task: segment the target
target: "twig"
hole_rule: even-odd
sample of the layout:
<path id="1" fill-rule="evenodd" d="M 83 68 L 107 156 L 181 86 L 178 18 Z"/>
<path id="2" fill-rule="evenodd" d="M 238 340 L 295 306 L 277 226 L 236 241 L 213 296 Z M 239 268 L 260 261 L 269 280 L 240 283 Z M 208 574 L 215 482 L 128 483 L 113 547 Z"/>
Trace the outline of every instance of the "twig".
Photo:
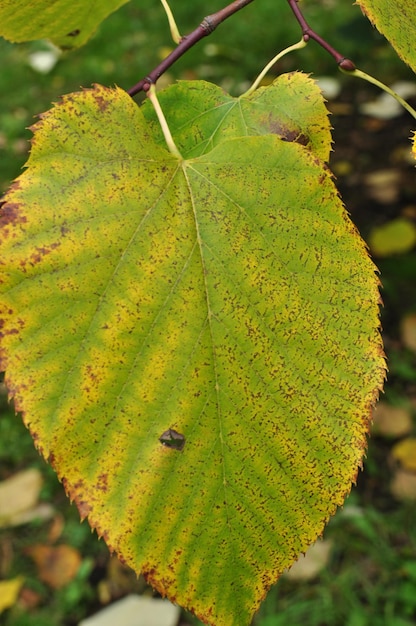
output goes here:
<path id="1" fill-rule="evenodd" d="M 159 77 L 165 72 L 189 49 L 199 41 L 213 32 L 219 24 L 252 2 L 254 0 L 233 0 L 235 1 L 215 13 L 204 18 L 200 25 L 188 35 L 184 36 L 173 52 L 166 57 L 157 67 L 144 78 L 126 92 L 132 97 L 141 91 L 148 91 L 151 85 L 156 83 Z"/>
<path id="2" fill-rule="evenodd" d="M 355 65 L 352 61 L 341 54 L 336 50 L 311 28 L 304 17 L 298 5 L 298 0 L 288 0 L 289 5 L 301 27 L 304 41 L 308 41 L 310 38 L 314 40 L 334 58 L 340 68 L 347 72 L 353 72 L 355 69 Z"/>

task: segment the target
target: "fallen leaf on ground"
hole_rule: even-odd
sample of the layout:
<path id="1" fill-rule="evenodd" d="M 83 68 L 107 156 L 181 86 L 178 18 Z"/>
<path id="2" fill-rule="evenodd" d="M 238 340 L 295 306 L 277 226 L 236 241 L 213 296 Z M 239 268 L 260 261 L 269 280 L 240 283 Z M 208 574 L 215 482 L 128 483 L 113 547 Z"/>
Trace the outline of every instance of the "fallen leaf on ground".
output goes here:
<path id="1" fill-rule="evenodd" d="M 19 594 L 22 585 L 24 580 L 21 576 L 15 578 L 10 580 L 0 581 L 0 614 L 6 609 L 11 607 L 15 604 Z"/>
<path id="2" fill-rule="evenodd" d="M 399 217 L 381 226 L 373 228 L 369 236 L 369 244 L 371 251 L 375 256 L 386 257 L 395 254 L 401 254 L 410 251 L 416 243 L 416 228 L 414 224 L 407 219 Z"/>
<path id="3" fill-rule="evenodd" d="M 129 592 L 139 592 L 147 586 L 142 577 L 139 579 L 132 569 L 122 564 L 118 558 L 114 556 L 109 559 L 105 580 L 100 581 L 97 589 L 100 602 L 104 605 L 115 599 L 125 596 Z"/>
<path id="4" fill-rule="evenodd" d="M 387 93 L 383 93 L 373 101 L 362 103 L 359 107 L 360 111 L 365 114 L 380 119 L 392 119 L 401 115 L 402 115 L 404 110 L 401 104 L 392 96 Z M 392 90 L 405 99 L 416 95 L 416 85 L 414 82 L 406 81 L 400 81 L 391 86 Z"/>
<path id="5" fill-rule="evenodd" d="M 62 545 L 55 547 L 37 544 L 26 549 L 26 553 L 33 559 L 37 567 L 39 579 L 47 584 L 54 589 L 60 589 L 66 585 L 75 578 L 81 563 L 81 557 L 78 551 L 72 547 L 67 545 Z"/>
<path id="6" fill-rule="evenodd" d="M 416 473 L 398 469 L 395 473 L 391 482 L 390 489 L 393 496 L 398 500 L 416 500 Z"/>
<path id="7" fill-rule="evenodd" d="M 8 519 L 7 526 L 12 527 L 30 523 L 35 520 L 39 522 L 40 521 L 46 521 L 52 518 L 55 512 L 54 508 L 51 504 L 47 503 L 40 503 L 40 504 L 30 509 L 21 512 L 16 514 L 12 517 Z"/>
<path id="8" fill-rule="evenodd" d="M 402 407 L 398 407 L 392 406 L 385 402 L 380 401 L 373 410 L 373 423 L 372 430 L 373 434 L 388 437 L 401 437 L 410 433 L 413 427 L 411 414 L 410 411 Z"/>
<path id="9" fill-rule="evenodd" d="M 285 572 L 285 577 L 286 577 L 292 580 L 310 580 L 316 577 L 319 573 L 327 564 L 329 560 L 332 542 L 325 540 L 320 540 L 311 546 L 303 556 L 302 554 L 292 567 Z"/>
<path id="10" fill-rule="evenodd" d="M 19 606 L 23 611 L 28 612 L 32 611 L 40 605 L 43 599 L 41 594 L 34 590 L 27 587 L 23 587 L 19 595 Z"/>
<path id="11" fill-rule="evenodd" d="M 402 319 L 400 328 L 401 332 L 401 337 L 402 341 L 406 348 L 411 350 L 416 351 L 416 314 L 412 313 L 407 315 Z"/>
<path id="12" fill-rule="evenodd" d="M 36 469 L 32 468 L 18 473 L 11 477 L 0 483 L 0 527 L 12 526 L 23 522 L 18 521 L 21 514 L 30 510 L 37 504 L 42 483 L 42 477 L 40 472 Z"/>
<path id="13" fill-rule="evenodd" d="M 113 626 L 117 624 L 125 626 L 174 626 L 178 623 L 180 612 L 179 607 L 172 604 L 167 600 L 146 597 L 140 596 L 130 595 L 104 609 L 95 615 L 87 619 L 80 622 L 79 626 Z"/>
<path id="14" fill-rule="evenodd" d="M 61 536 L 65 526 L 65 521 L 64 517 L 60 512 L 56 512 L 52 520 L 48 530 L 47 541 L 49 544 L 53 544 L 58 542 L 58 541 Z"/>
<path id="15" fill-rule="evenodd" d="M 363 180 L 367 188 L 368 195 L 375 200 L 383 204 L 390 204 L 396 201 L 400 195 L 401 183 L 401 174 L 399 170 L 395 169 L 385 169 L 376 171 L 366 174 Z"/>
<path id="16" fill-rule="evenodd" d="M 416 438 L 408 437 L 395 445 L 392 450 L 392 455 L 394 459 L 400 463 L 402 469 L 409 472 L 416 472 Z"/>

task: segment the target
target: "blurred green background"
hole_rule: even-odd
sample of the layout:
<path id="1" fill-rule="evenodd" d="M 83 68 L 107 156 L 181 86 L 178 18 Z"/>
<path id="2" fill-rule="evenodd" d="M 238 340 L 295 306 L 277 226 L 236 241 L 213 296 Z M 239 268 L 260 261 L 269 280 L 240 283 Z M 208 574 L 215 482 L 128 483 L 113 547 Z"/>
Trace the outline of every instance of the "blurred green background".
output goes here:
<path id="1" fill-rule="evenodd" d="M 329 100 L 335 143 L 332 164 L 345 204 L 364 237 L 369 241 L 384 284 L 382 320 L 390 371 L 383 401 L 382 415 L 370 441 L 365 469 L 345 506 L 329 524 L 324 537 L 331 547 L 320 568 L 309 577 L 283 578 L 271 591 L 254 622 L 258 626 L 410 626 L 416 623 L 416 507 L 415 469 L 399 459 L 396 446 L 415 437 L 416 388 L 416 261 L 413 242 L 400 252 L 393 237 L 381 231 L 381 252 L 374 242 L 382 229 L 399 218 L 414 232 L 416 217 L 416 185 L 408 138 L 416 121 L 404 113 L 388 120 L 362 114 L 362 105 L 378 96 L 377 88 L 340 74 L 331 58 L 312 41 L 306 48 L 282 59 L 274 73 L 299 69 L 319 77 L 328 76 L 335 80 L 340 91 Z M 76 508 L 70 506 L 54 474 L 35 451 L 30 437 L 8 404 L 4 387 L 0 390 L 0 481 L 28 467 L 38 467 L 44 479 L 40 500 L 53 505 L 52 519 L 0 529 L 0 579 L 25 576 L 23 600 L 0 616 L 0 623 L 6 626 L 72 626 L 107 602 L 131 591 L 147 592 L 142 581 L 115 567 L 103 542 L 98 542 L 86 524 L 80 525 Z M 48 42 L 14 45 L 0 39 L 0 195 L 18 175 L 27 157 L 30 127 L 38 113 L 46 110 L 63 94 L 98 83 L 129 88 L 149 72 L 173 48 L 165 15 L 158 0 L 132 0 L 101 25 L 94 38 L 77 52 L 61 55 L 52 69 L 44 74 L 31 67 L 34 52 L 51 52 Z M 245 89 L 275 53 L 300 39 L 300 30 L 284 0 L 257 0 L 223 24 L 181 59 L 160 82 L 164 84 L 179 78 L 202 78 L 219 84 L 235 95 Z M 416 82 L 414 76 L 350 0 L 306 0 L 303 5 L 308 21 L 319 33 L 362 69 L 388 84 L 401 80 Z M 40 580 L 38 568 L 29 554 L 32 546 L 49 540 L 54 531 L 60 542 L 73 547 L 81 556 L 81 565 L 74 579 L 62 588 L 55 589 Z M 171 5 L 182 34 L 192 31 L 206 14 L 221 8 L 222 2 L 207 2 L 172 0 Z M 190 615 L 184 615 L 181 624 L 197 623 Z"/>

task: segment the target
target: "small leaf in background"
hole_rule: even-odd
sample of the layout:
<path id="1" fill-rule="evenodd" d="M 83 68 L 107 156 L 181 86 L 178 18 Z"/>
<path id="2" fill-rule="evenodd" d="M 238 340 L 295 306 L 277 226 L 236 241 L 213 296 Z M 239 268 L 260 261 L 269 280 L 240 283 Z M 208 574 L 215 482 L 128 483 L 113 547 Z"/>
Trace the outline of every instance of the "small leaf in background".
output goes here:
<path id="1" fill-rule="evenodd" d="M 311 580 L 317 577 L 322 569 L 326 567 L 329 561 L 332 547 L 332 542 L 328 540 L 319 540 L 316 543 L 309 547 L 305 554 L 300 556 L 296 562 L 284 574 L 287 579 L 302 581 Z"/>
<path id="2" fill-rule="evenodd" d="M 392 494 L 397 500 L 404 501 L 410 500 L 412 501 L 416 500 L 416 473 L 406 471 L 402 469 L 397 469 L 394 473 L 390 486 L 390 490 Z"/>
<path id="3" fill-rule="evenodd" d="M 412 500 L 416 500 L 416 438 L 412 437 L 408 437 L 395 445 L 390 453 L 395 466 L 394 473 L 390 486 L 390 491 L 396 499 L 403 501 Z"/>
<path id="4" fill-rule="evenodd" d="M 99 600 L 102 605 L 108 604 L 113 599 L 121 597 L 134 590 L 138 592 L 145 590 L 146 584 L 143 578 L 136 575 L 132 569 L 124 565 L 116 556 L 110 557 L 107 565 L 105 578 L 100 581 L 97 588 L 98 596 Z"/>
<path id="5" fill-rule="evenodd" d="M 99 25 L 108 15 L 127 2 L 129 0 L 100 0 L 94 3 L 93 10 L 90 2 L 83 0 L 33 0 L 0 0 L 0 35 L 13 42 L 21 42 L 42 39 L 48 39 L 63 49 L 75 48 L 85 44 L 96 30 Z"/>
<path id="6" fill-rule="evenodd" d="M 360 112 L 364 114 L 375 118 L 388 120 L 399 116 L 403 114 L 404 108 L 398 100 L 386 92 L 383 92 L 374 100 L 360 104 L 359 107 Z M 415 82 L 405 81 L 399 81 L 391 85 L 391 89 L 402 98 L 405 100 L 416 96 L 416 86 Z"/>
<path id="7" fill-rule="evenodd" d="M 401 321 L 400 327 L 401 335 L 401 339 L 405 347 L 412 351 L 416 351 L 416 314 L 412 313 L 405 316 Z"/>
<path id="8" fill-rule="evenodd" d="M 39 579 L 47 584 L 54 589 L 59 589 L 67 585 L 70 581 L 74 579 L 81 564 L 81 557 L 78 551 L 74 548 L 68 545 L 51 546 L 43 545 L 34 545 L 26 549 L 26 553 L 33 559 L 37 567 Z"/>
<path id="9" fill-rule="evenodd" d="M 373 411 L 373 418 L 372 433 L 376 435 L 393 438 L 401 437 L 410 433 L 413 427 L 412 417 L 410 411 L 402 407 L 396 407 L 380 400 Z"/>
<path id="10" fill-rule="evenodd" d="M 358 3 L 370 20 L 377 28 L 389 41 L 395 49 L 399 56 L 416 72 L 416 23 L 414 19 L 416 12 L 416 0 L 358 0 Z"/>
<path id="11" fill-rule="evenodd" d="M 16 525 L 16 523 L 20 523 L 20 516 L 26 513 L 35 507 L 38 501 L 39 495 L 42 485 L 42 477 L 40 471 L 34 468 L 20 472 L 0 483 L 0 527 Z"/>
<path id="12" fill-rule="evenodd" d="M 366 188 L 368 196 L 382 204 L 391 204 L 397 201 L 400 195 L 401 189 L 401 172 L 396 169 L 384 169 L 368 173 L 363 178 L 363 182 Z"/>
<path id="13" fill-rule="evenodd" d="M 401 441 L 394 446 L 392 450 L 392 456 L 394 460 L 399 462 L 402 468 L 407 471 L 416 472 L 416 438 L 409 437 Z"/>
<path id="14" fill-rule="evenodd" d="M 374 256 L 384 257 L 396 254 L 402 254 L 411 250 L 414 246 L 416 242 L 416 228 L 413 222 L 405 218 L 400 217 L 380 226 L 373 228 L 369 236 L 368 240 L 371 251 Z"/>
<path id="15" fill-rule="evenodd" d="M 47 74 L 52 71 L 59 59 L 61 54 L 60 50 L 56 47 L 50 44 L 48 48 L 49 49 L 36 51 L 29 54 L 28 59 L 28 63 L 31 68 L 35 71 L 42 74 Z"/>
<path id="16" fill-rule="evenodd" d="M 180 611 L 179 607 L 172 604 L 168 601 L 163 599 L 143 596 L 129 595 L 87 619 L 81 621 L 78 626 L 113 626 L 117 625 L 124 626 L 176 626 L 179 620 L 180 615 Z"/>
<path id="17" fill-rule="evenodd" d="M 32 612 L 44 602 L 44 598 L 40 591 L 36 591 L 25 584 L 21 590 L 19 596 L 19 609 L 26 612 Z"/>
<path id="18" fill-rule="evenodd" d="M 16 578 L 9 580 L 0 581 L 0 614 L 5 610 L 12 607 L 16 603 L 19 593 L 24 581 L 24 578 L 20 576 L 16 577 Z"/>

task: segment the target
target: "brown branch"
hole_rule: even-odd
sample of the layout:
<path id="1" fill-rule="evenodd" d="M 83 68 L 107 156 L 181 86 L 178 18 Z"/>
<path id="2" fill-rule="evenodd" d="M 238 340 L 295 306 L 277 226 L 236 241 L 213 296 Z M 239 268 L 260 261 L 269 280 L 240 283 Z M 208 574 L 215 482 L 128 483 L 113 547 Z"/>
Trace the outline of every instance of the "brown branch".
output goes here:
<path id="1" fill-rule="evenodd" d="M 303 39 L 306 41 L 313 39 L 334 58 L 340 68 L 347 72 L 356 70 L 355 65 L 352 61 L 341 54 L 335 49 L 310 27 L 303 15 L 298 5 L 298 0 L 288 0 L 289 5 L 301 27 L 303 35 Z"/>
<path id="2" fill-rule="evenodd" d="M 141 91 L 148 91 L 150 85 L 156 83 L 159 77 L 169 69 L 186 51 L 192 47 L 199 41 L 213 32 L 219 24 L 252 2 L 254 0 L 233 0 L 235 1 L 215 13 L 204 18 L 200 25 L 188 35 L 184 36 L 176 48 L 154 69 L 144 78 L 126 92 L 132 97 Z"/>

